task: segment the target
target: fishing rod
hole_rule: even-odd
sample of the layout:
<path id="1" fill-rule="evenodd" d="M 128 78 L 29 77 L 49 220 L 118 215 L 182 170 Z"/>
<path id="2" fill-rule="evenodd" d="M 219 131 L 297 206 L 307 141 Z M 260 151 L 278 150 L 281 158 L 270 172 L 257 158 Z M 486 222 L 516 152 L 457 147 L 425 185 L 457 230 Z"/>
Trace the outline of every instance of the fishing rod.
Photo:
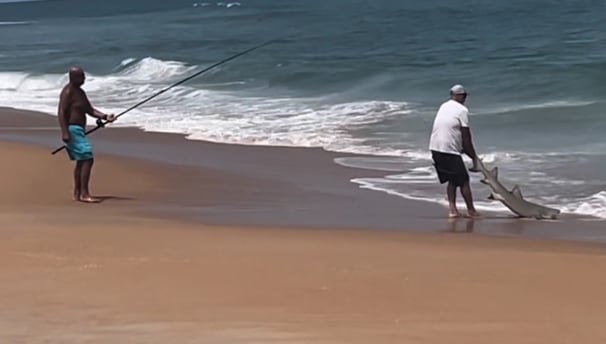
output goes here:
<path id="1" fill-rule="evenodd" d="M 123 111 L 114 117 L 114 120 L 145 103 L 162 94 L 170 89 L 186 82 L 218 66 L 250 52 L 277 41 L 277 38 L 266 42 L 260 45 L 253 47 L 224 59 L 192 75 L 165 88 L 140 102 Z M 97 126 L 91 129 L 84 134 L 88 135 L 103 127 L 110 121 L 100 119 L 96 120 Z M 56 149 L 52 153 L 53 155 L 67 147 L 64 145 Z"/>

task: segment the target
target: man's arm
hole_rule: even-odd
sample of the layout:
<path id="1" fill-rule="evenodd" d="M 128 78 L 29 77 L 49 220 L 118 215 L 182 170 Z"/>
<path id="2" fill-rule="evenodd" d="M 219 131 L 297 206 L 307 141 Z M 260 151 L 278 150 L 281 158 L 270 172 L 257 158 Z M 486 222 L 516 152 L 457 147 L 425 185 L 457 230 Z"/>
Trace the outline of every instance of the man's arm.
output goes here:
<path id="1" fill-rule="evenodd" d="M 472 160 L 472 164 L 471 171 L 477 171 L 477 160 L 478 158 L 474 147 L 469 123 L 469 119 L 467 111 L 464 111 L 460 116 L 462 139 L 463 152 L 469 156 Z"/>
<path id="2" fill-rule="evenodd" d="M 107 119 L 108 115 L 94 108 L 87 99 L 87 102 L 89 106 L 87 113 L 88 114 L 93 117 L 101 119 Z"/>
<path id="3" fill-rule="evenodd" d="M 107 120 L 109 117 L 110 116 L 98 110 L 91 107 L 92 109 L 92 111 L 88 113 L 92 116 L 101 119 Z"/>
<path id="4" fill-rule="evenodd" d="M 57 115 L 62 134 L 62 140 L 66 142 L 69 141 L 69 137 L 68 124 L 69 118 L 68 107 L 69 89 L 66 88 L 62 90 L 60 95 L 60 99 L 58 107 L 58 113 Z"/>
<path id="5" fill-rule="evenodd" d="M 461 128 L 462 132 L 462 139 L 463 149 L 464 153 L 468 155 L 473 161 L 474 159 L 474 164 L 475 166 L 475 161 L 477 158 L 471 135 L 471 131 L 469 127 L 463 127 Z"/>

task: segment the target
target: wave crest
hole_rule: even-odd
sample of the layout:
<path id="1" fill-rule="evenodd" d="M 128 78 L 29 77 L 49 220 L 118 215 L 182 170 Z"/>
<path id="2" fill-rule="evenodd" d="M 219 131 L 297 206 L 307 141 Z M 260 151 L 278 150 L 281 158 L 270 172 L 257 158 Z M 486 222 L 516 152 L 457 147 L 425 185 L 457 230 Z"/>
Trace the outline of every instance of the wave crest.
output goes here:
<path id="1" fill-rule="evenodd" d="M 172 80 L 176 77 L 181 77 L 198 67 L 196 66 L 188 66 L 184 63 L 179 61 L 168 61 L 152 58 L 154 57 L 146 57 L 139 60 L 133 58 L 129 58 L 122 60 L 119 66 L 120 69 L 116 76 L 130 78 L 132 82 L 160 83 Z"/>

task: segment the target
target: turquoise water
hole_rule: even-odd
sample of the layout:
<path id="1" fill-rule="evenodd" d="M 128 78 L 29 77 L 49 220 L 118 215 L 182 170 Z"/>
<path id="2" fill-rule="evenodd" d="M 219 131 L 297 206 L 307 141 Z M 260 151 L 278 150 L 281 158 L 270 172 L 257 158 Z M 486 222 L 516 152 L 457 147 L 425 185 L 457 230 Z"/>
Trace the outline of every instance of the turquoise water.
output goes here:
<path id="1" fill-rule="evenodd" d="M 443 191 L 431 167 L 427 147 L 433 116 L 453 83 L 463 83 L 470 91 L 468 103 L 477 150 L 501 169 L 501 176 L 508 185 L 519 184 L 528 198 L 572 212 L 606 217 L 606 175 L 604 99 L 606 84 L 606 4 L 602 1 L 541 0 L 533 1 L 381 1 L 343 0 L 206 2 L 186 0 L 158 1 L 121 1 L 51 0 L 24 2 L 0 1 L 0 104 L 55 113 L 58 92 L 66 80 L 65 70 L 74 63 L 83 66 L 89 75 L 85 88 L 96 106 L 118 113 L 162 88 L 231 55 L 271 39 L 279 40 L 176 88 L 120 119 L 121 125 L 138 125 L 148 130 L 187 133 L 191 139 L 235 143 L 323 147 L 328 150 L 366 154 L 362 158 L 339 160 L 344 165 L 388 170 L 388 178 L 355 180 L 363 186 L 429 202 L 443 202 Z M 483 186 L 475 185 L 481 208 L 503 210 L 499 204 L 483 200 Z"/>

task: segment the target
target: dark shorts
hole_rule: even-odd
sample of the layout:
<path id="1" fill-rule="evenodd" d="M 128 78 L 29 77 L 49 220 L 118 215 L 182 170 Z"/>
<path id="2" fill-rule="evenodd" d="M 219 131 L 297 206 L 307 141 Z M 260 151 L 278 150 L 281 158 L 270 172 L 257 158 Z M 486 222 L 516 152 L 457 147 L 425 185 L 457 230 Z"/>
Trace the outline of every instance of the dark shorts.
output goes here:
<path id="1" fill-rule="evenodd" d="M 451 182 L 458 187 L 462 186 L 470 180 L 467 168 L 464 163 L 461 155 L 432 151 L 432 157 L 439 180 L 441 184 L 448 182 Z"/>

